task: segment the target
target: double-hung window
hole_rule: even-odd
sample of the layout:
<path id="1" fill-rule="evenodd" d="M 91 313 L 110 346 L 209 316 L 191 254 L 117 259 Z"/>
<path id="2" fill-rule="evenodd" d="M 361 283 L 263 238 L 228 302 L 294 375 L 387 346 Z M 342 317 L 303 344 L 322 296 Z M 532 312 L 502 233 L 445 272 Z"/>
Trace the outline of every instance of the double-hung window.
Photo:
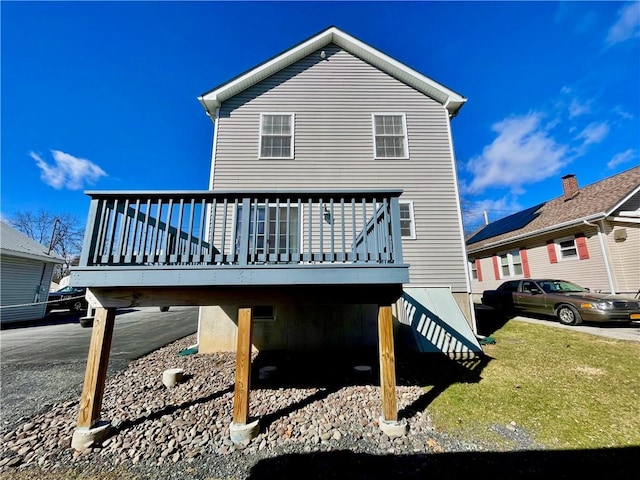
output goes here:
<path id="1" fill-rule="evenodd" d="M 500 267 L 501 278 L 517 276 L 523 275 L 523 269 L 521 257 L 519 250 L 512 250 L 512 251 L 504 253 L 499 254 L 498 256 Z"/>
<path id="2" fill-rule="evenodd" d="M 290 113 L 266 114 L 261 114 L 260 121 L 260 158 L 279 159 L 290 159 L 294 158 L 294 114 Z"/>
<path id="3" fill-rule="evenodd" d="M 576 259 L 578 258 L 578 251 L 577 246 L 575 241 L 575 237 L 570 237 L 564 238 L 557 240 L 556 246 L 557 244 L 558 258 L 559 260 Z"/>
<path id="4" fill-rule="evenodd" d="M 400 223 L 401 237 L 405 239 L 416 239 L 415 226 L 414 211 L 413 206 L 413 202 L 407 202 L 399 201 L 400 219 Z"/>
<path id="5" fill-rule="evenodd" d="M 408 158 L 408 148 L 406 124 L 406 119 L 404 114 L 373 114 L 374 152 L 376 158 L 395 158 L 404 159 Z"/>

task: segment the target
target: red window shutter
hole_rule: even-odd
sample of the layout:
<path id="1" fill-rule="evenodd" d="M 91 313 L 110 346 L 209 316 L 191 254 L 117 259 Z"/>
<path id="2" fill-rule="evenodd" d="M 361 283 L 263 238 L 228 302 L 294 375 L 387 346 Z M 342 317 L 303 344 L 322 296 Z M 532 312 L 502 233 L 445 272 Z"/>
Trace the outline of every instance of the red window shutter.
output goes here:
<path id="1" fill-rule="evenodd" d="M 577 234 L 575 240 L 578 252 L 579 259 L 583 260 L 584 259 L 589 259 L 589 253 L 584 234 Z"/>
<path id="2" fill-rule="evenodd" d="M 547 249 L 550 263 L 558 263 L 556 250 L 555 246 L 555 243 L 551 240 L 547 242 Z"/>
<path id="3" fill-rule="evenodd" d="M 482 276 L 481 263 L 479 259 L 478 259 L 476 260 L 475 261 L 477 274 L 477 278 L 479 282 L 482 282 Z"/>
<path id="4" fill-rule="evenodd" d="M 493 263 L 495 279 L 498 280 L 500 279 L 500 271 L 499 267 L 498 258 L 497 256 L 493 256 Z"/>
<path id="5" fill-rule="evenodd" d="M 527 252 L 528 251 L 524 248 L 520 250 L 520 256 L 522 264 L 523 272 L 525 278 L 531 278 L 528 260 Z"/>

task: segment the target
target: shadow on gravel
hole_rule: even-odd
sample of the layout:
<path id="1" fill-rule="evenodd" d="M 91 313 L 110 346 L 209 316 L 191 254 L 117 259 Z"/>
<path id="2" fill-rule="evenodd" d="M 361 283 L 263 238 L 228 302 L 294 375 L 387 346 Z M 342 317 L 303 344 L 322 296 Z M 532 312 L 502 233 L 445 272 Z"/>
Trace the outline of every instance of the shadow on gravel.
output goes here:
<path id="1" fill-rule="evenodd" d="M 276 420 L 312 403 L 323 399 L 347 386 L 360 385 L 380 386 L 379 362 L 377 348 L 343 350 L 294 352 L 280 351 L 260 352 L 253 361 L 251 385 L 253 389 L 308 388 L 320 388 L 324 389 L 297 403 L 261 418 L 261 427 L 266 428 Z M 406 406 L 398 412 L 399 418 L 410 418 L 421 413 L 442 393 L 451 385 L 459 383 L 475 383 L 481 380 L 481 372 L 491 359 L 487 356 L 471 360 L 454 361 L 442 354 L 424 353 L 397 353 L 396 358 L 396 385 L 401 386 L 432 387 L 411 404 Z M 276 367 L 267 377 L 263 367 Z M 358 366 L 371 367 L 364 372 Z"/>
<path id="2" fill-rule="evenodd" d="M 637 458 L 640 453 L 640 447 L 586 450 L 451 453 L 404 455 L 400 456 L 390 455 L 380 456 L 343 451 L 323 452 L 304 454 L 290 454 L 261 460 L 252 467 L 247 478 L 252 480 L 263 479 L 303 478 L 307 480 L 348 478 L 352 480 L 359 479 L 433 479 L 442 480 L 468 478 L 493 480 L 523 478 L 527 479 L 560 478 L 572 479 L 578 477 L 580 472 L 588 472 L 591 478 L 637 478 Z"/>
<path id="3" fill-rule="evenodd" d="M 229 384 L 225 389 L 217 391 L 211 394 L 192 401 L 186 402 L 176 405 L 168 405 L 161 409 L 140 417 L 134 420 L 125 420 L 114 429 L 120 432 L 128 430 L 137 425 L 148 421 L 152 421 L 160 418 L 165 415 L 168 415 L 181 410 L 188 410 L 190 406 L 208 402 L 234 391 L 234 386 Z"/>

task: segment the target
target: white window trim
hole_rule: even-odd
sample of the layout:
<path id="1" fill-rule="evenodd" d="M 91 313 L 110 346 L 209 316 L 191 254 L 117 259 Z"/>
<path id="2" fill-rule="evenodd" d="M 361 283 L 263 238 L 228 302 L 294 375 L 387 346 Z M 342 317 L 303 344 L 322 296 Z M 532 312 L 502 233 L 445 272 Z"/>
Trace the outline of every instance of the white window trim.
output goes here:
<path id="1" fill-rule="evenodd" d="M 406 120 L 406 114 L 398 112 L 373 112 L 371 119 L 372 123 L 373 157 L 376 160 L 405 160 L 409 159 L 408 134 Z M 404 134 L 403 143 L 403 148 L 406 156 L 398 157 L 377 157 L 376 141 L 375 120 L 375 116 L 401 116 Z"/>
<path id="2" fill-rule="evenodd" d="M 524 278 L 524 267 L 521 255 L 520 258 L 520 264 L 523 272 L 519 274 L 516 274 L 513 259 L 513 253 L 514 249 L 509 251 L 496 253 L 498 260 L 498 268 L 500 275 L 500 279 L 509 279 Z M 509 275 L 505 275 L 503 272 L 501 258 L 502 256 L 506 256 L 509 269 Z"/>
<path id="3" fill-rule="evenodd" d="M 477 265 L 476 260 L 468 260 L 470 278 L 473 280 L 479 281 Z M 474 275 L 474 271 L 475 273 L 475 278 Z"/>
<path id="4" fill-rule="evenodd" d="M 258 151 L 258 158 L 262 160 L 290 160 L 295 158 L 295 114 L 290 112 L 265 112 L 260 114 L 259 134 Z M 262 131 L 263 127 L 263 118 L 267 115 L 286 115 L 291 117 L 291 152 L 290 156 L 284 157 L 268 157 L 262 156 L 262 139 L 263 135 Z"/>
<path id="5" fill-rule="evenodd" d="M 554 244 L 556 251 L 556 255 L 558 262 L 564 262 L 578 260 L 580 259 L 580 253 L 579 253 L 575 235 L 564 237 L 555 239 L 554 240 Z M 569 241 L 573 241 L 573 245 L 576 252 L 575 256 L 564 258 L 562 250 L 560 243 L 565 241 Z"/>
<path id="6" fill-rule="evenodd" d="M 399 204 L 409 204 L 409 209 L 411 224 L 411 236 L 400 236 L 404 240 L 417 240 L 416 231 L 415 217 L 414 210 L 414 206 L 413 201 L 404 201 L 400 200 Z"/>

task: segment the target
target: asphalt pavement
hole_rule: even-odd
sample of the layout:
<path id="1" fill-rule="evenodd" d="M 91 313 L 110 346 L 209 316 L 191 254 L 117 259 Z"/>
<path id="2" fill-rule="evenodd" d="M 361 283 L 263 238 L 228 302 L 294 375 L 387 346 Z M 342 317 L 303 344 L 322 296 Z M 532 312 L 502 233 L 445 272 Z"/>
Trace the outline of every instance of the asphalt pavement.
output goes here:
<path id="1" fill-rule="evenodd" d="M 79 397 L 81 393 L 92 328 L 82 328 L 79 323 L 79 316 L 60 311 L 54 312 L 41 321 L 27 324 L 5 326 L 0 333 L 0 401 L 1 431 L 10 428 L 22 418 L 31 416 L 45 410 L 51 405 Z M 167 344 L 197 331 L 198 307 L 172 307 L 169 312 L 162 312 L 156 307 L 117 310 L 108 370 L 108 374 L 126 368 L 130 361 L 145 355 Z"/>

